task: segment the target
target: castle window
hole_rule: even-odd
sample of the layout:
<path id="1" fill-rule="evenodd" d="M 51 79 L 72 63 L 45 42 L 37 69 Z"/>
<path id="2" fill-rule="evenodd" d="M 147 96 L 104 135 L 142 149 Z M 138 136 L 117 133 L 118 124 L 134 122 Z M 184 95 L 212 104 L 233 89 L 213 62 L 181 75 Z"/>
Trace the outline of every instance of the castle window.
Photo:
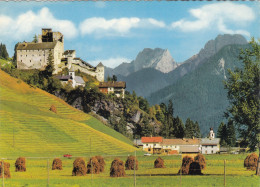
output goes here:
<path id="1" fill-rule="evenodd" d="M 30 61 L 31 63 L 31 60 Z"/>

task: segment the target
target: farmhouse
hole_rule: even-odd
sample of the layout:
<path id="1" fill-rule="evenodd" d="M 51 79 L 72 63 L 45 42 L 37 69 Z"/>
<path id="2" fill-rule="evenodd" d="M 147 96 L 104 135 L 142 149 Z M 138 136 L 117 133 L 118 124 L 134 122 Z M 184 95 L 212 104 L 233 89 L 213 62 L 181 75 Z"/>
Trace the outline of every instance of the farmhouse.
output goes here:
<path id="1" fill-rule="evenodd" d="M 49 28 L 42 28 L 42 34 L 38 36 L 37 41 L 33 42 L 25 42 L 19 43 L 16 49 L 17 59 L 17 69 L 38 69 L 43 70 L 46 66 L 48 62 L 48 58 L 51 53 L 54 61 L 54 66 L 55 70 L 54 74 L 56 74 L 66 67 L 69 69 L 73 66 L 75 70 L 79 70 L 96 78 L 98 81 L 103 82 L 104 80 L 104 67 L 101 63 L 95 67 L 89 64 L 80 58 L 76 57 L 76 50 L 68 50 L 64 51 L 64 38 L 61 32 L 54 32 Z"/>
<path id="2" fill-rule="evenodd" d="M 113 93 L 118 97 L 120 97 L 124 98 L 126 85 L 126 82 L 121 81 L 117 82 L 113 81 L 108 81 L 110 82 L 100 82 L 99 87 L 99 89 L 101 92 L 106 94 Z"/>
<path id="3" fill-rule="evenodd" d="M 157 153 L 161 153 L 162 149 L 162 145 L 161 145 L 163 141 L 163 138 L 161 137 L 142 137 L 141 140 L 143 144 L 143 150 L 153 154 Z"/>
<path id="4" fill-rule="evenodd" d="M 198 139 L 188 139 L 182 138 L 184 139 L 163 139 L 162 147 L 165 153 L 173 154 L 186 153 L 199 153 L 200 151 L 200 140 Z"/>

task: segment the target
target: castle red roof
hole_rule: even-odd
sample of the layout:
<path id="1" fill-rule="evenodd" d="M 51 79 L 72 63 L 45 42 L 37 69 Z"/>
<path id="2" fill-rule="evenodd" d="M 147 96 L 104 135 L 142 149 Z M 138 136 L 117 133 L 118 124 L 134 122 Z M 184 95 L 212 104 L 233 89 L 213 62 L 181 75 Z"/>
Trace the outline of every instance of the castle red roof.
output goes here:
<path id="1" fill-rule="evenodd" d="M 163 138 L 161 137 L 142 137 L 141 139 L 142 143 L 154 143 L 157 142 L 155 143 L 160 142 L 160 144 L 163 140 Z"/>

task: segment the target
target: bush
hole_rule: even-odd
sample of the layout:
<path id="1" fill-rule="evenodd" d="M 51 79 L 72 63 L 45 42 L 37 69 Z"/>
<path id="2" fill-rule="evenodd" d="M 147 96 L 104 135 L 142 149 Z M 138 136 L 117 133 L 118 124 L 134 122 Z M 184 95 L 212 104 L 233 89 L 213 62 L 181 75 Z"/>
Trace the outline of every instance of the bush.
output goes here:
<path id="1" fill-rule="evenodd" d="M 200 153 L 194 158 L 195 162 L 198 162 L 200 166 L 200 168 L 201 170 L 206 168 L 206 161 L 205 157 L 201 154 Z"/>
<path id="2" fill-rule="evenodd" d="M 62 160 L 59 158 L 55 158 L 53 161 L 52 166 L 52 170 L 62 170 Z"/>
<path id="3" fill-rule="evenodd" d="M 55 113 L 57 113 L 57 110 L 55 106 L 53 105 L 52 104 L 49 110 Z"/>
<path id="4" fill-rule="evenodd" d="M 10 163 L 5 162 L 1 161 L 0 164 L 0 178 L 2 178 L 3 176 L 2 177 L 3 171 L 2 172 L 3 167 L 2 164 L 4 164 L 4 174 L 4 178 L 11 178 L 10 171 L 9 167 L 10 169 Z"/>
<path id="5" fill-rule="evenodd" d="M 189 167 L 189 170 L 188 174 L 191 175 L 201 175 L 202 174 L 201 171 L 201 164 L 200 166 L 199 162 L 192 162 Z"/>
<path id="6" fill-rule="evenodd" d="M 15 163 L 15 169 L 16 167 L 15 171 L 18 172 L 25 172 L 26 170 L 26 161 L 24 157 L 21 157 L 17 158 L 17 159 Z"/>
<path id="7" fill-rule="evenodd" d="M 154 162 L 154 168 L 165 168 L 164 164 L 164 160 L 162 158 L 158 157 Z"/>
<path id="8" fill-rule="evenodd" d="M 100 165 L 100 172 L 103 172 L 105 167 L 105 163 L 106 164 L 103 157 L 101 156 L 96 156 L 96 158 L 98 161 Z"/>
<path id="9" fill-rule="evenodd" d="M 96 157 L 92 157 L 87 164 L 87 174 L 93 173 L 94 174 L 99 174 L 100 170 L 100 164 L 97 159 Z"/>
<path id="10" fill-rule="evenodd" d="M 125 165 L 125 169 L 128 170 L 135 170 L 133 169 L 138 170 L 138 159 L 137 161 L 136 157 L 132 156 L 129 156 L 126 161 Z"/>
<path id="11" fill-rule="evenodd" d="M 72 175 L 75 176 L 82 176 L 86 175 L 86 169 L 87 171 L 86 167 L 85 162 L 82 158 L 77 158 L 73 163 L 73 168 Z"/>
<path id="12" fill-rule="evenodd" d="M 125 176 L 125 172 L 124 165 L 123 160 L 122 162 L 119 158 L 115 158 L 112 162 L 111 164 L 110 173 L 110 177 L 121 177 Z"/>
<path id="13" fill-rule="evenodd" d="M 184 158 L 183 156 L 182 165 L 182 166 L 178 173 L 179 175 L 180 173 L 180 172 L 184 175 L 185 175 L 189 174 L 190 164 L 194 161 L 192 157 L 186 156 Z"/>
<path id="14" fill-rule="evenodd" d="M 256 153 L 251 153 L 253 154 L 248 155 L 244 161 L 244 167 L 248 168 L 246 169 L 249 170 L 255 171 L 257 167 L 257 165 L 258 157 Z"/>

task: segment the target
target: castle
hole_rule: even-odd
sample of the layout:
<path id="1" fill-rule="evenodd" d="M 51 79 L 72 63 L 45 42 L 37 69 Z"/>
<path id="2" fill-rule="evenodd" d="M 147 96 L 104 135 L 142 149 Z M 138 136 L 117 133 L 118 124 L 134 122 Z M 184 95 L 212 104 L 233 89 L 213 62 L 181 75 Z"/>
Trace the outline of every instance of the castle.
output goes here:
<path id="1" fill-rule="evenodd" d="M 37 41 L 33 42 L 25 42 L 19 43 L 16 49 L 17 59 L 17 69 L 38 69 L 43 70 L 46 66 L 48 62 L 48 58 L 50 53 L 52 53 L 54 62 L 54 66 L 55 70 L 54 74 L 56 74 L 66 67 L 69 69 L 73 67 L 75 70 L 79 70 L 96 78 L 99 82 L 104 82 L 104 67 L 101 62 L 95 67 L 89 64 L 80 58 L 76 57 L 76 50 L 68 50 L 64 51 L 64 38 L 61 32 L 53 32 L 52 29 L 46 28 L 42 28 L 42 34 L 38 36 Z"/>

